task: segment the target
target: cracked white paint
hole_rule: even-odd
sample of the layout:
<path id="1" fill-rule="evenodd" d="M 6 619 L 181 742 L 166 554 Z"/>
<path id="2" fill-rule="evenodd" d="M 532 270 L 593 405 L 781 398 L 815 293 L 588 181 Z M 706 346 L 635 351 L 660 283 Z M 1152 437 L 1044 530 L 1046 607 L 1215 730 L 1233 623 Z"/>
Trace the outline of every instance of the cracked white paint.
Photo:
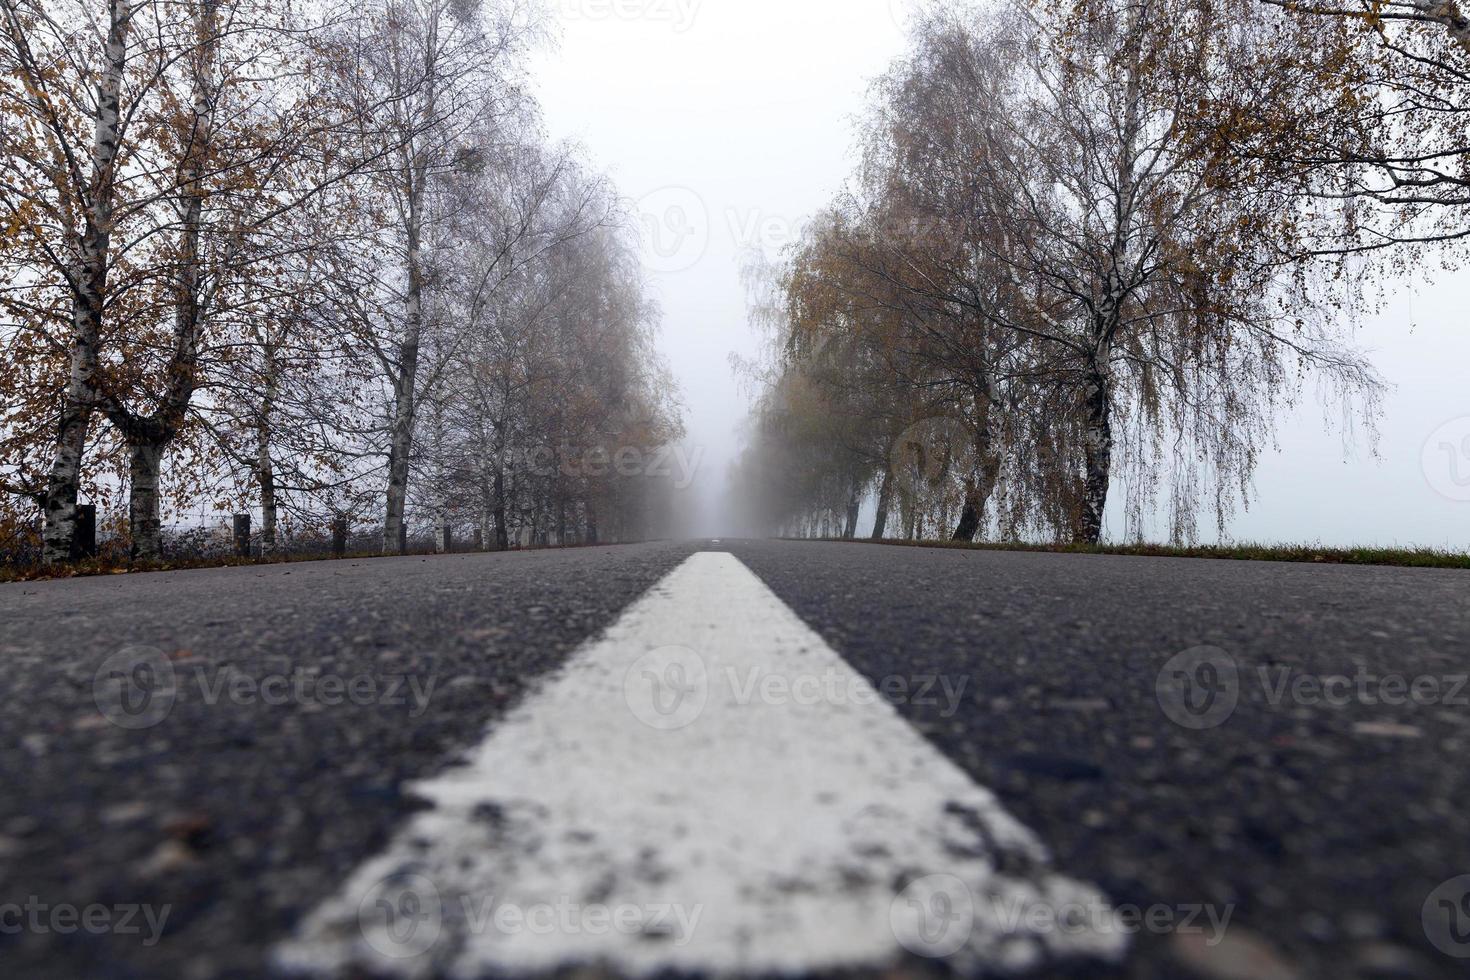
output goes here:
<path id="1" fill-rule="evenodd" d="M 598 963 L 629 976 L 674 970 L 715 974 L 793 974 L 847 967 L 881 967 L 913 953 L 948 957 L 962 972 L 1022 970 L 1067 957 L 1121 957 L 1127 942 L 1100 893 L 1053 871 L 1036 837 L 913 729 L 748 570 L 728 553 L 702 553 L 682 565 L 492 730 L 463 766 L 411 788 L 432 804 L 307 919 L 298 937 L 278 950 L 279 966 L 326 977 L 365 970 L 394 976 L 528 974 L 577 963 Z M 796 700 L 778 693 L 835 673 L 845 678 L 841 697 Z M 736 689 L 754 672 L 779 679 L 754 698 Z"/>

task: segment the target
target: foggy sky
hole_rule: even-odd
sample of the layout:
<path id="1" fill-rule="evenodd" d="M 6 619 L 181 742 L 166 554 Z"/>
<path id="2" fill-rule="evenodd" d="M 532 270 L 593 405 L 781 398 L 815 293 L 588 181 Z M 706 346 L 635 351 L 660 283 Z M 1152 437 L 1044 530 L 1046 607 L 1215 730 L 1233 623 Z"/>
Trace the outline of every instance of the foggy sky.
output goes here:
<path id="1" fill-rule="evenodd" d="M 664 312 L 661 345 L 683 390 L 691 448 L 703 455 L 689 532 L 703 537 L 730 533 L 723 501 L 726 468 L 741 445 L 738 430 L 750 405 L 729 364 L 730 353 L 753 357 L 758 342 L 746 323 L 746 299 L 739 273 L 742 250 L 758 246 L 773 256 L 800 233 L 802 222 L 828 202 L 854 169 L 855 122 L 870 82 L 904 51 L 904 0 L 545 0 L 559 24 L 559 41 L 536 59 L 533 79 L 552 137 L 581 141 L 642 215 L 649 280 Z M 1389 383 L 1376 458 L 1362 434 L 1347 438 L 1331 412 L 1312 399 L 1280 426 L 1279 451 L 1268 454 L 1258 469 L 1253 506 L 1234 520 L 1227 533 L 1236 540 L 1470 548 L 1470 336 L 1465 314 L 1470 272 L 1406 285 L 1356 337 Z M 1116 505 L 1107 530 L 1116 539 L 1124 528 Z M 1201 520 L 1207 541 L 1214 538 L 1212 520 Z"/>

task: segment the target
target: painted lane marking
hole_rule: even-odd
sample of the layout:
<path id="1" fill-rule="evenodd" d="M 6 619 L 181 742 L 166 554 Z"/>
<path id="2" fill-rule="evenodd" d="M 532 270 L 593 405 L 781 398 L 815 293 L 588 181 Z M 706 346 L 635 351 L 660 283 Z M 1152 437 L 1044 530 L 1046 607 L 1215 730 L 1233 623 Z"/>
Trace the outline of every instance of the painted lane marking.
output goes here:
<path id="1" fill-rule="evenodd" d="M 1066 958 L 1121 958 L 1127 939 L 1102 894 L 1055 872 L 1037 838 L 910 726 L 834 651 L 729 553 L 700 553 L 681 565 L 492 730 L 462 766 L 410 788 L 432 804 L 307 918 L 297 938 L 277 949 L 278 966 L 308 975 L 477 976 L 537 973 L 576 963 L 599 963 L 619 973 L 791 974 L 891 964 L 908 953 L 946 958 L 962 972 L 1019 971 Z"/>

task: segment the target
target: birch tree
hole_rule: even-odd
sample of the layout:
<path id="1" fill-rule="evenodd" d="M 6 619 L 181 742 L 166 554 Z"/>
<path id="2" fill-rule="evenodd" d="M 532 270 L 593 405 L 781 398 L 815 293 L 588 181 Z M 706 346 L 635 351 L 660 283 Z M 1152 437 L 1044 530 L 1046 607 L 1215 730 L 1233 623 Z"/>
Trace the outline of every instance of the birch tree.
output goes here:
<path id="1" fill-rule="evenodd" d="M 1399 272 L 1420 267 L 1424 259 L 1453 263 L 1463 258 L 1463 243 L 1470 231 L 1465 209 L 1470 203 L 1470 127 L 1465 119 L 1470 102 L 1470 20 L 1456 0 L 1337 0 L 1297 2 L 1261 0 L 1275 18 L 1245 15 L 1253 56 L 1270 60 L 1280 93 L 1257 118 L 1241 116 L 1231 120 L 1231 139 L 1239 155 L 1298 175 L 1300 190 L 1317 210 L 1350 216 L 1350 223 L 1330 222 L 1307 244 L 1315 254 L 1373 254 Z"/>
<path id="2" fill-rule="evenodd" d="M 160 556 L 160 482 L 165 454 L 192 421 L 197 395 L 211 384 L 210 363 L 223 368 L 229 358 L 209 349 L 250 293 L 252 276 L 267 272 L 300 247 L 279 235 L 280 226 L 350 175 L 382 158 L 382 147 L 343 145 L 350 126 L 362 125 L 323 86 L 343 70 L 330 48 L 316 44 L 325 26 L 301 21 L 257 0 L 209 0 L 191 6 L 182 21 L 171 22 L 170 69 L 161 73 L 159 105 L 146 119 L 161 138 L 148 164 L 156 185 L 152 210 L 159 213 L 160 234 L 151 241 L 151 275 L 158 315 L 136 331 L 134 355 L 113 367 L 99 402 L 128 445 L 132 547 L 135 557 L 147 559 Z"/>
<path id="3" fill-rule="evenodd" d="M 66 366 L 51 427 L 53 434 L 48 471 L 24 492 L 38 499 L 44 516 L 44 561 L 57 562 L 74 558 L 76 510 L 96 401 L 97 376 L 105 337 L 104 317 L 110 303 L 117 304 L 115 274 L 125 252 L 114 240 L 119 208 L 127 206 L 133 175 L 125 172 L 136 111 L 160 81 L 156 58 L 141 50 L 158 19 L 157 5 L 143 0 L 108 0 L 103 4 L 4 0 L 4 79 L 0 86 L 0 126 L 4 133 L 4 154 L 0 156 L 0 222 L 7 230 L 3 254 L 9 268 L 5 288 L 5 310 L 22 321 L 17 327 Z"/>
<path id="4" fill-rule="evenodd" d="M 1168 468 L 1159 454 L 1165 433 L 1186 435 L 1191 455 L 1208 461 L 1222 514 L 1228 497 L 1243 490 L 1271 418 L 1291 396 L 1291 364 L 1301 364 L 1371 405 L 1378 383 L 1368 366 L 1333 334 L 1332 311 L 1315 301 L 1306 270 L 1275 263 L 1294 227 L 1276 220 L 1270 206 L 1280 190 L 1264 174 L 1231 167 L 1231 158 L 1180 122 L 1250 81 L 1241 79 L 1229 45 L 1214 34 L 1208 6 L 1157 1 L 1029 7 L 1000 32 L 987 36 L 954 19 L 930 22 L 954 91 L 996 90 L 994 79 L 1007 79 L 996 100 L 972 100 L 975 132 L 996 132 L 983 159 L 990 217 L 1013 230 L 990 244 L 1021 295 L 1031 295 L 1028 330 L 1043 346 L 1060 430 L 1073 432 L 1060 451 L 1076 459 L 1077 538 L 1099 541 L 1115 469 L 1120 423 L 1133 427 L 1140 486 Z M 1189 534 L 1193 502 L 1180 497 L 1175 532 Z"/>
<path id="5" fill-rule="evenodd" d="M 388 202 L 378 248 L 397 268 L 382 284 L 391 294 L 380 306 L 386 318 L 379 326 L 378 360 L 391 392 L 385 452 L 387 475 L 383 551 L 396 554 L 402 547 L 418 401 L 421 395 L 420 363 L 429 326 L 426 310 L 429 269 L 438 230 L 439 187 L 444 177 L 481 151 L 465 138 L 489 119 L 508 118 L 523 108 L 517 84 L 522 53 L 535 35 L 534 25 L 516 3 L 468 4 L 458 0 L 388 0 L 373 8 L 357 40 L 361 69 L 354 79 L 355 97 L 370 105 L 383 105 L 382 116 L 396 148 L 391 164 L 374 172 L 370 187 Z M 375 118 L 364 106 L 362 118 Z"/>
<path id="6" fill-rule="evenodd" d="M 590 180 L 574 168 L 561 168 L 558 185 L 540 210 L 538 234 L 523 241 L 531 250 L 521 262 L 507 264 L 510 274 L 488 303 L 479 302 L 472 287 L 463 291 L 467 337 L 449 374 L 450 406 L 461 442 L 452 455 L 471 462 L 461 467 L 458 493 L 471 511 L 478 510 L 487 543 L 502 549 L 509 545 L 511 528 L 554 531 L 564 541 L 574 532 L 590 542 L 643 523 L 637 514 L 657 486 L 642 464 L 680 434 L 677 409 L 671 405 L 668 375 L 651 344 L 656 311 L 646 299 L 626 231 L 608 219 L 615 205 L 603 180 Z M 619 468 L 619 452 L 637 464 Z"/>
<path id="7" fill-rule="evenodd" d="M 935 414 L 953 414 L 954 374 L 930 357 L 934 348 L 924 330 L 936 320 L 914 290 L 908 288 L 924 263 L 908 250 L 896 261 L 895 249 L 915 245 L 918 236 L 900 233 L 901 244 L 881 226 L 885 218 L 855 213 L 856 205 L 847 199 L 814 220 L 783 278 L 784 358 L 788 369 L 802 372 L 808 384 L 825 393 L 819 418 L 838 448 L 836 481 L 848 485 L 842 536 L 856 537 L 858 515 L 864 498 L 876 483 L 876 512 L 872 536 L 882 538 L 894 498 L 904 434 Z"/>
<path id="8" fill-rule="evenodd" d="M 1303 375 L 1314 375 L 1348 406 L 1371 418 L 1380 382 L 1344 336 L 1342 314 L 1359 300 L 1351 285 L 1331 280 L 1336 269 L 1300 261 L 1339 214 L 1308 214 L 1298 168 L 1245 157 L 1231 142 L 1257 93 L 1291 91 L 1294 83 L 1262 54 L 1258 25 L 1222 28 L 1211 5 L 1185 0 L 1053 4 L 1043 0 L 1010 6 L 957 4 L 938 7 L 916 22 L 912 50 L 879 85 L 856 197 L 846 208 L 845 226 L 822 249 L 842 261 L 797 257 L 808 295 L 841 294 L 821 320 L 840 335 L 868 330 L 874 347 L 904 354 L 889 373 L 966 427 L 966 439 L 942 439 L 937 476 L 957 465 L 965 491 L 955 536 L 968 539 L 989 518 L 1010 535 L 1030 528 L 1090 544 L 1100 541 L 1116 478 L 1128 474 L 1127 524 L 1136 530 L 1164 487 L 1172 537 L 1193 537 L 1197 512 L 1209 501 L 1222 528 L 1234 502 L 1248 495 L 1251 471 L 1281 409 L 1295 402 Z M 794 400 L 797 379 L 783 378 L 778 401 L 760 408 L 763 421 Z M 937 495 L 941 522 L 948 498 Z"/>
<path id="9" fill-rule="evenodd" d="M 8 301 L 45 343 L 65 338 L 71 362 L 46 504 L 49 561 L 65 559 L 89 421 L 99 411 L 111 421 L 127 453 L 133 551 L 140 558 L 157 557 L 160 547 L 160 481 L 166 452 L 195 420 L 196 395 L 210 386 L 210 369 L 223 363 L 210 346 L 255 269 L 269 267 L 282 248 L 271 227 L 383 151 L 370 141 L 346 141 L 342 108 L 321 86 L 344 68 L 324 41 L 325 24 L 265 0 L 209 0 L 194 5 L 114 4 L 100 70 L 81 57 L 98 26 L 91 3 L 56 1 L 6 6 L 8 35 L 20 99 L 9 99 L 7 116 L 32 136 L 17 152 L 7 153 L 6 206 L 26 245 L 13 259 L 24 275 Z M 91 133 L 91 170 L 81 166 L 81 130 Z M 71 307 L 64 332 L 47 314 Z"/>

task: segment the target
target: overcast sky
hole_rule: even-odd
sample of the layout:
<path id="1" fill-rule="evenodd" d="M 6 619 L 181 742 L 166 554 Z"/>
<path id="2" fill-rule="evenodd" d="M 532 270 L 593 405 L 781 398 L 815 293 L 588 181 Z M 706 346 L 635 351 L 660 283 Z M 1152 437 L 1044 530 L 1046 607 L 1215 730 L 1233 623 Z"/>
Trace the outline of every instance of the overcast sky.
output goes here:
<path id="1" fill-rule="evenodd" d="M 726 468 L 740 447 L 738 429 L 749 404 L 729 365 L 729 354 L 755 354 L 739 272 L 742 249 L 755 245 L 774 255 L 841 186 L 853 168 L 854 119 L 862 108 L 868 83 L 904 50 L 904 0 L 546 0 L 560 24 L 560 42 L 536 60 L 535 80 L 552 137 L 580 140 L 643 214 L 650 282 L 664 312 L 661 345 L 684 392 L 691 446 L 703 454 L 696 531 L 706 535 L 725 533 L 721 495 Z M 1363 325 L 1358 340 L 1393 387 L 1386 399 L 1377 458 L 1362 438 L 1345 445 L 1341 427 L 1327 428 L 1321 406 L 1312 401 L 1280 427 L 1280 451 L 1269 454 L 1257 472 L 1255 503 L 1228 530 L 1235 540 L 1470 547 L 1470 273 L 1399 291 L 1385 315 Z M 1122 519 L 1114 514 L 1108 531 L 1121 535 Z"/>

